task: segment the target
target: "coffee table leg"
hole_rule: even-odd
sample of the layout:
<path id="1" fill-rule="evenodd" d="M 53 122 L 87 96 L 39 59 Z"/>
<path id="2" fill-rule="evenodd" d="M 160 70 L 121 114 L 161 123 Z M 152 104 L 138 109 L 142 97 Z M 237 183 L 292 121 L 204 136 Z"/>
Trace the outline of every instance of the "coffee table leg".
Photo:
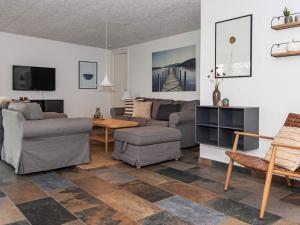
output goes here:
<path id="1" fill-rule="evenodd" d="M 108 128 L 105 128 L 105 153 L 109 152 L 108 151 Z"/>

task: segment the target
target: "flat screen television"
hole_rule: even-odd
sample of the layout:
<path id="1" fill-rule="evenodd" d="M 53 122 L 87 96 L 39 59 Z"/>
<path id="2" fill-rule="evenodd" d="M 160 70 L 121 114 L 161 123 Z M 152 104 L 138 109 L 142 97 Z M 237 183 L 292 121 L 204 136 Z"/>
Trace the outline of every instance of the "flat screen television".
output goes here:
<path id="1" fill-rule="evenodd" d="M 55 89 L 55 68 L 37 67 L 36 67 L 13 65 L 13 90 L 18 90 L 39 91 L 54 91 Z"/>

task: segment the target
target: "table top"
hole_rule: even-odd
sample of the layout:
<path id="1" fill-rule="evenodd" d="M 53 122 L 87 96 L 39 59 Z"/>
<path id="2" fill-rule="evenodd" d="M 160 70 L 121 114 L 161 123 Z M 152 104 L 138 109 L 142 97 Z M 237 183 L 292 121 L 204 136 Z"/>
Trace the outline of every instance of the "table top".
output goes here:
<path id="1" fill-rule="evenodd" d="M 139 123 L 138 122 L 130 121 L 115 119 L 102 119 L 104 120 L 97 119 L 93 119 L 93 125 L 97 127 L 101 127 L 115 129 L 120 128 L 135 127 L 139 125 Z"/>

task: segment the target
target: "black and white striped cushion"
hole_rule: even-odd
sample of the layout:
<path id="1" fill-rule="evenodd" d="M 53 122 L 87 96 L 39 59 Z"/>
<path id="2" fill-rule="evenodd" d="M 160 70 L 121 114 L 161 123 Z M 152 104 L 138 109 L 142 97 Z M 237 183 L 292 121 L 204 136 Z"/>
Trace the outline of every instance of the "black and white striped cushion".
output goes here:
<path id="1" fill-rule="evenodd" d="M 131 117 L 133 113 L 133 108 L 134 100 L 132 99 L 129 99 L 125 100 L 125 109 L 124 116 L 128 116 Z M 135 100 L 140 101 L 144 101 L 144 99 L 142 98 L 138 98 Z"/>

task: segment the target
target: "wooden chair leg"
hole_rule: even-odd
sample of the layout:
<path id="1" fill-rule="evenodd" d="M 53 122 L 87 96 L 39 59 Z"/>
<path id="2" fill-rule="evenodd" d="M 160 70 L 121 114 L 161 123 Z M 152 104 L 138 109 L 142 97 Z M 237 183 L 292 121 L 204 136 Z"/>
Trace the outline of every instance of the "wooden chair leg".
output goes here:
<path id="1" fill-rule="evenodd" d="M 277 148 L 273 147 L 273 151 L 272 152 L 270 161 L 267 174 L 266 177 L 265 183 L 262 200 L 261 205 L 260 213 L 259 218 L 262 219 L 264 218 L 266 207 L 271 185 L 273 173 L 274 163 L 275 163 L 276 149 Z"/>
<path id="2" fill-rule="evenodd" d="M 288 187 L 291 187 L 292 185 L 292 183 L 289 177 L 290 176 L 285 176 L 285 177 Z"/>
<path id="3" fill-rule="evenodd" d="M 234 161 L 231 159 L 230 160 L 228 167 L 226 179 L 224 189 L 224 191 L 227 191 L 229 186 L 230 181 L 232 173 Z"/>

